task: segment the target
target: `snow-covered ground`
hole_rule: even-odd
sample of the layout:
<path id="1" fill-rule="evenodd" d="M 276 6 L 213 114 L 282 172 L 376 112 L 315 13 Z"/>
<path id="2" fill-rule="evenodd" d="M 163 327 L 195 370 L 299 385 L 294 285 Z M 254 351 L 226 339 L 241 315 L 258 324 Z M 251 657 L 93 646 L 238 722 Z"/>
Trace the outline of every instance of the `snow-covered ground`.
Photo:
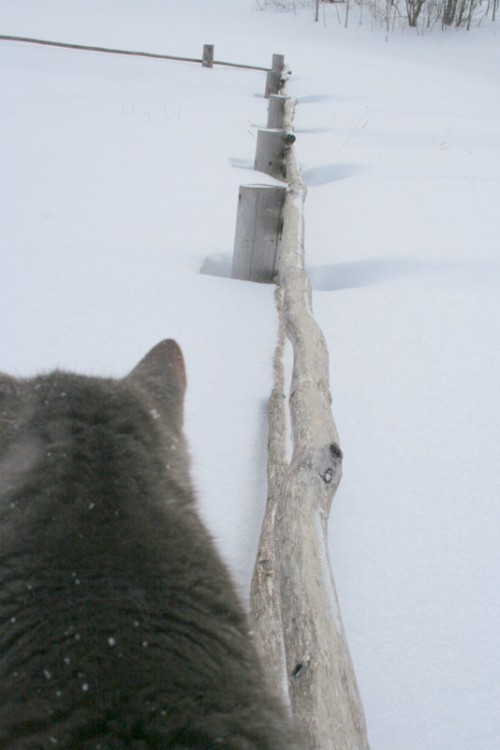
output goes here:
<path id="1" fill-rule="evenodd" d="M 311 9 L 288 13 L 259 12 L 251 0 L 92 0 L 0 0 L 1 33 L 199 57 L 204 43 L 214 43 L 216 59 L 268 66 L 273 52 L 284 53 L 293 71 L 288 91 L 299 98 L 296 120 L 298 154 L 309 189 L 306 205 L 306 253 L 316 315 L 329 341 L 334 412 L 345 456 L 344 474 L 331 517 L 331 552 L 344 620 L 364 702 L 372 750 L 498 750 L 500 739 L 500 509 L 500 396 L 500 52 L 498 24 L 486 24 L 470 31 L 414 35 L 410 29 L 389 36 L 368 27 L 339 26 L 335 8 L 327 8 L 326 23 L 313 24 Z M 276 329 L 272 287 L 224 278 L 232 253 L 238 184 L 268 181 L 252 170 L 257 126 L 265 123 L 264 73 L 70 51 L 0 41 L 0 370 L 23 376 L 58 366 L 95 374 L 124 375 L 160 338 L 175 336 L 185 351 L 189 381 L 187 422 L 202 510 L 243 589 L 247 591 L 266 496 L 266 410 Z"/>

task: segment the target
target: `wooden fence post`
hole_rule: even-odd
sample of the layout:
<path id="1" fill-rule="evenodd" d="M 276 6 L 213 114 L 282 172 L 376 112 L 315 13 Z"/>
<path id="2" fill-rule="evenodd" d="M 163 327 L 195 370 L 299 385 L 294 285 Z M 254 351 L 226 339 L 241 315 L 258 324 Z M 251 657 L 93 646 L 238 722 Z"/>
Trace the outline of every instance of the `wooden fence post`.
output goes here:
<path id="1" fill-rule="evenodd" d="M 267 128 L 270 129 L 282 129 L 283 125 L 285 104 L 287 97 L 284 95 L 274 94 L 269 97 Z"/>
<path id="2" fill-rule="evenodd" d="M 278 179 L 286 179 L 286 172 L 285 159 L 288 148 L 295 140 L 295 136 L 289 131 L 278 129 L 259 129 L 257 132 L 257 143 L 254 167 L 255 169 Z"/>
<path id="3" fill-rule="evenodd" d="M 214 53 L 214 44 L 206 44 L 203 46 L 202 65 L 204 67 L 211 68 L 213 67 Z"/>
<path id="4" fill-rule="evenodd" d="M 273 54 L 272 58 L 272 62 L 271 71 L 281 74 L 284 64 L 284 59 L 285 59 L 283 54 Z"/>
<path id="5" fill-rule="evenodd" d="M 271 70 L 267 74 L 266 80 L 265 97 L 269 99 L 270 95 L 279 93 L 280 85 L 280 74 Z"/>
<path id="6" fill-rule="evenodd" d="M 284 64 L 284 55 L 280 54 L 273 54 L 272 61 L 271 70 L 267 73 L 265 93 L 265 97 L 268 98 L 273 94 L 278 94 L 280 90 L 282 79 L 282 72 Z"/>
<path id="7" fill-rule="evenodd" d="M 286 196 L 287 188 L 283 186 L 263 185 L 242 185 L 239 189 L 238 205 L 232 268 L 232 278 L 262 282 L 273 282 L 277 269 L 277 250 L 279 237 L 281 230 L 281 210 Z"/>

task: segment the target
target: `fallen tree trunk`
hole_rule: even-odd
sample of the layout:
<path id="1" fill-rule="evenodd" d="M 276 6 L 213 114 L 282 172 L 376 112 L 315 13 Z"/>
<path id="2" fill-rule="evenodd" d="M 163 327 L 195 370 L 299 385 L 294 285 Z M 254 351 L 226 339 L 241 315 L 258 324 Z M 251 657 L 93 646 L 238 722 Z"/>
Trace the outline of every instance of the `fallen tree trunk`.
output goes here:
<path id="1" fill-rule="evenodd" d="M 275 359 L 275 383 L 270 402 L 269 447 L 269 495 L 251 591 L 251 604 L 258 638 L 277 689 L 287 697 L 309 750 L 365 750 L 369 748 L 363 709 L 346 640 L 329 560 L 327 526 L 331 503 L 341 477 L 342 455 L 331 411 L 328 353 L 324 337 L 313 316 L 311 287 L 304 269 L 304 232 L 303 211 L 306 189 L 296 163 L 294 151 L 291 145 L 286 154 L 288 189 L 284 207 L 276 297 L 280 323 L 280 334 Z M 284 377 L 282 360 L 283 330 L 293 346 L 293 366 L 289 402 L 294 454 L 289 464 L 285 457 Z M 285 129 L 291 129 L 295 102 L 289 99 L 285 108 Z"/>

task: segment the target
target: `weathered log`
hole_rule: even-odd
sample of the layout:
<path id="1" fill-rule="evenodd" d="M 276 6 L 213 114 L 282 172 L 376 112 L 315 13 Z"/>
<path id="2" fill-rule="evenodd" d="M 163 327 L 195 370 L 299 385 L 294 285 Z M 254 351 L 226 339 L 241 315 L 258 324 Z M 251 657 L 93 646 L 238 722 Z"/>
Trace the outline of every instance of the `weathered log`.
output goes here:
<path id="1" fill-rule="evenodd" d="M 274 356 L 274 383 L 268 406 L 269 427 L 268 444 L 268 494 L 266 510 L 261 530 L 258 553 L 251 585 L 250 597 L 252 613 L 256 625 L 255 632 L 257 642 L 264 659 L 269 677 L 276 695 L 281 695 L 285 703 L 289 702 L 286 678 L 285 658 L 281 620 L 278 569 L 276 551 L 274 521 L 278 498 L 287 467 L 286 452 L 286 424 L 284 402 L 284 370 L 283 361 L 285 338 L 282 303 L 282 289 L 277 285 L 275 295 L 278 312 L 278 341 Z"/>
<path id="2" fill-rule="evenodd" d="M 252 607 L 259 641 L 268 661 L 276 659 L 273 673 L 275 684 L 279 683 L 279 671 L 283 669 L 281 684 L 287 684 L 292 711 L 304 733 L 309 750 L 369 750 L 363 709 L 346 640 L 330 564 L 327 539 L 327 524 L 331 503 L 341 476 L 342 455 L 331 409 L 328 356 L 325 339 L 313 316 L 311 287 L 304 269 L 304 234 L 303 211 L 306 189 L 297 165 L 293 148 L 288 148 L 285 158 L 289 184 L 283 212 L 283 226 L 280 244 L 277 300 L 281 303 L 285 332 L 293 347 L 293 367 L 289 402 L 293 441 L 293 456 L 289 465 L 284 464 L 282 417 L 276 419 L 275 392 L 271 397 L 269 473 L 269 495 L 252 588 Z M 285 128 L 291 128 L 295 101 L 288 99 L 285 109 Z M 263 582 L 267 584 L 266 593 L 255 594 Z M 278 375 L 274 389 L 283 387 L 278 369 Z M 270 607 L 266 615 L 262 613 L 263 605 Z"/>

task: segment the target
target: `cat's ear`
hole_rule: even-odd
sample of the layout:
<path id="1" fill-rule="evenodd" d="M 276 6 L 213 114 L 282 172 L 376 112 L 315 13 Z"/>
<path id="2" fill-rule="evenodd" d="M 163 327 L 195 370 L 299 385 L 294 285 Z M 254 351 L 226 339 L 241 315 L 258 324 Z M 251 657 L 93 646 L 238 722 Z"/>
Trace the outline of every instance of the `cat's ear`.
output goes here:
<path id="1" fill-rule="evenodd" d="M 173 339 L 167 339 L 156 345 L 139 363 L 126 378 L 128 382 L 137 387 L 146 395 L 151 406 L 156 409 L 162 414 L 178 420 L 182 423 L 184 395 L 187 383 L 184 359 L 179 345 Z"/>

